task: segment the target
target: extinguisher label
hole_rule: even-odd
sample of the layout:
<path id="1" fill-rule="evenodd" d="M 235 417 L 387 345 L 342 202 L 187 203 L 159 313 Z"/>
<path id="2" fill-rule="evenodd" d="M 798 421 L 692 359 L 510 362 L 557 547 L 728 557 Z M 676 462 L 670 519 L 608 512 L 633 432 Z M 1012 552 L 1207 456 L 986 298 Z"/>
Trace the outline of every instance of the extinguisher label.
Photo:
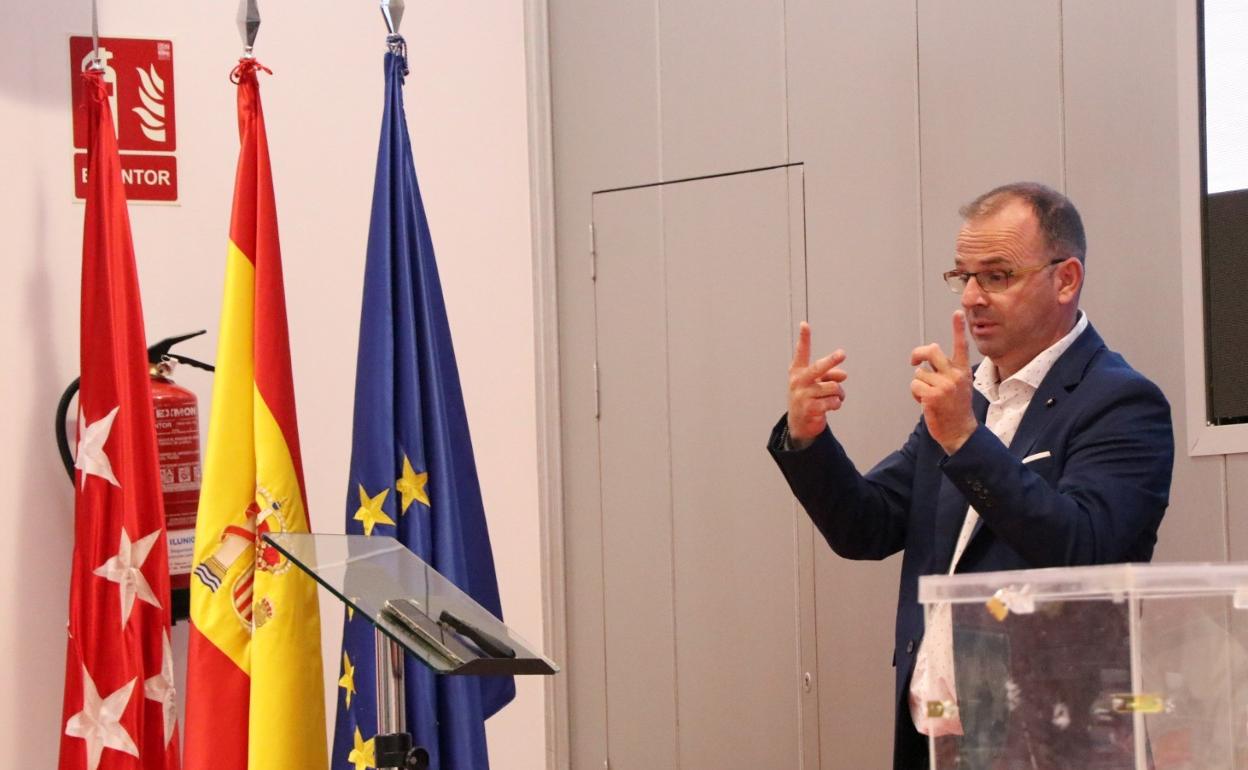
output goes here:
<path id="1" fill-rule="evenodd" d="M 199 443 L 198 409 L 196 403 L 179 403 L 177 397 L 168 397 L 166 389 L 172 385 L 160 386 L 154 383 L 153 391 L 154 411 L 168 538 L 171 586 L 175 588 L 189 588 L 189 576 L 193 561 L 194 533 L 201 478 Z"/>
<path id="2" fill-rule="evenodd" d="M 171 530 L 167 531 L 167 539 L 172 588 L 189 588 L 189 576 L 193 563 L 194 539 L 194 529 Z"/>
<path id="3" fill-rule="evenodd" d="M 198 444 L 198 411 L 196 405 L 168 407 L 158 405 L 155 410 L 161 478 L 165 501 L 167 528 L 171 530 L 188 528 L 193 530 L 195 521 L 201 478 L 201 471 Z"/>

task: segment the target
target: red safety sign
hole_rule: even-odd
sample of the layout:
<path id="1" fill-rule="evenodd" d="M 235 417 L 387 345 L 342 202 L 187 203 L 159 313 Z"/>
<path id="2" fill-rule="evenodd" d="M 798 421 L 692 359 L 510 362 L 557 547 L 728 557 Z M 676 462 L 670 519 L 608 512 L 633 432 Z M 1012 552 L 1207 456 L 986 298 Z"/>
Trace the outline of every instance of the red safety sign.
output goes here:
<path id="1" fill-rule="evenodd" d="M 177 186 L 175 98 L 172 43 L 168 40 L 103 38 L 99 39 L 99 55 L 103 64 L 104 80 L 109 85 L 111 105 L 121 158 L 123 181 L 127 200 L 177 201 Z M 92 37 L 76 36 L 70 38 L 70 66 L 74 148 L 80 151 L 87 147 L 86 113 L 81 97 L 82 83 L 79 73 L 91 64 L 92 56 Z M 76 152 L 74 160 L 75 196 L 82 200 L 86 189 L 86 152 Z"/>

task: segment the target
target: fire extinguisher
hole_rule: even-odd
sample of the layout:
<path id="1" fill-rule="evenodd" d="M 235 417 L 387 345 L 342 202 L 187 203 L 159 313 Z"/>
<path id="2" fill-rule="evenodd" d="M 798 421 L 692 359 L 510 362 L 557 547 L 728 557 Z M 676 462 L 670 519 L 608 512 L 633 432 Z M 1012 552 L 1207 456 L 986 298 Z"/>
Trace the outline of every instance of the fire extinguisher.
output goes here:
<path id="1" fill-rule="evenodd" d="M 163 339 L 147 349 L 165 515 L 170 574 L 171 597 L 170 604 L 173 621 L 189 618 L 189 579 L 193 558 L 194 535 L 201 477 L 198 403 L 194 393 L 174 382 L 171 376 L 178 363 L 214 372 L 213 366 L 171 351 L 174 345 L 205 333 L 202 329 L 194 333 Z M 58 447 L 71 482 L 74 476 L 74 459 L 70 451 L 67 421 L 69 406 L 80 385 L 76 378 L 63 395 L 57 409 L 56 424 Z"/>

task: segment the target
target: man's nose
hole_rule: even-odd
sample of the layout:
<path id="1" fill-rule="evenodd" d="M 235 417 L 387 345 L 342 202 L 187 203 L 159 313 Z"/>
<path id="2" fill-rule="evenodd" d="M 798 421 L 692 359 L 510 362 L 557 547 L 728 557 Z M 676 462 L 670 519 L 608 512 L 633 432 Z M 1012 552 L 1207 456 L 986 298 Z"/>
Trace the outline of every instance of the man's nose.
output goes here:
<path id="1" fill-rule="evenodd" d="M 977 277 L 969 277 L 961 295 L 961 303 L 963 307 L 968 309 L 977 306 L 982 306 L 987 304 L 987 295 L 980 286 Z"/>

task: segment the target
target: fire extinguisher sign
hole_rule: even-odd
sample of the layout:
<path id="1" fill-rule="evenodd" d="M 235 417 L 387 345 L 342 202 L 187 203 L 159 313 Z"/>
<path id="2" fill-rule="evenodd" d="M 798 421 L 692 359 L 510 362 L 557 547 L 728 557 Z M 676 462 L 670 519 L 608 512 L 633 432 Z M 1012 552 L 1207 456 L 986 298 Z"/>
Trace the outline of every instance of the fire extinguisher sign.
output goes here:
<path id="1" fill-rule="evenodd" d="M 127 199 L 133 201 L 177 201 L 176 124 L 172 41 L 166 40 L 101 37 L 99 43 L 105 81 L 109 88 L 111 106 L 121 159 L 122 176 Z M 92 57 L 92 37 L 72 36 L 69 44 L 73 125 L 75 198 L 84 200 L 86 189 L 87 120 L 82 98 L 82 81 L 78 74 L 90 64 Z"/>

